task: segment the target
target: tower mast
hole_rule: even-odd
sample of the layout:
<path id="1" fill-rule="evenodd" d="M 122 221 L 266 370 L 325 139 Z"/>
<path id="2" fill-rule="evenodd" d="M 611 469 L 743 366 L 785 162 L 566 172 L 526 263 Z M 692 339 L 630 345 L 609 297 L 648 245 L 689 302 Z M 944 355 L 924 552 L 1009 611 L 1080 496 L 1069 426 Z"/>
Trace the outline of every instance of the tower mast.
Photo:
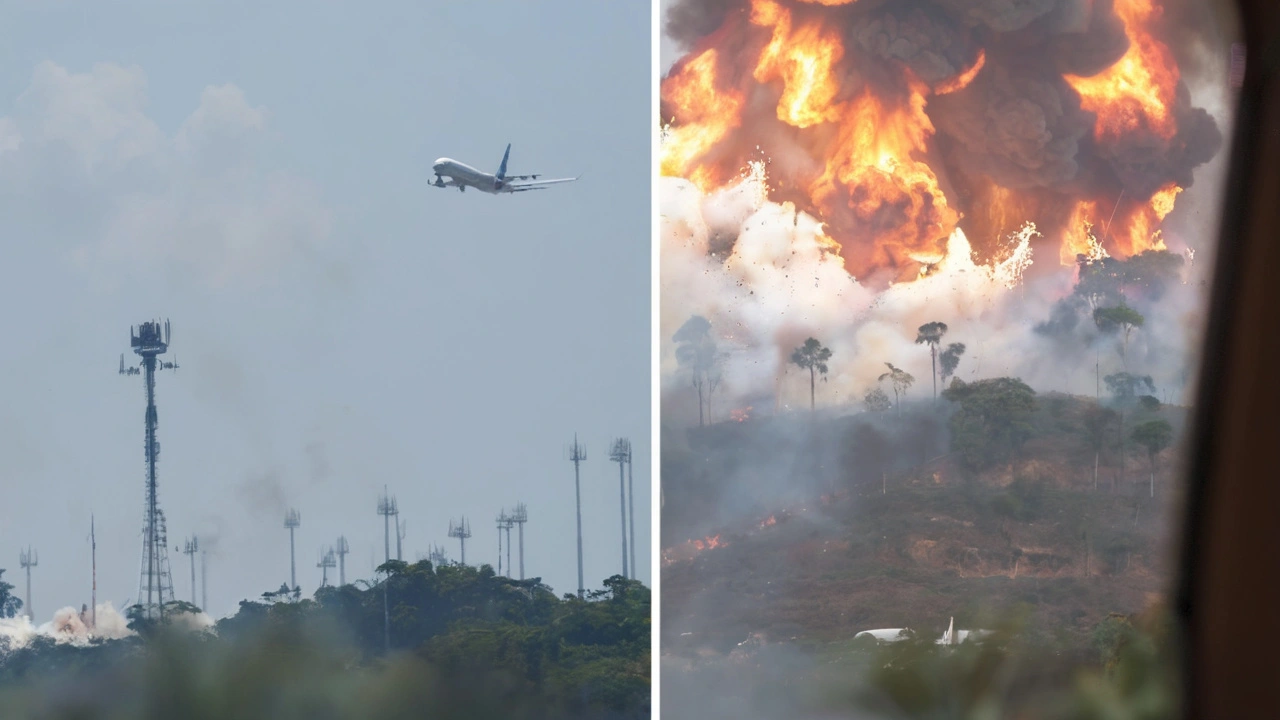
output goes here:
<path id="1" fill-rule="evenodd" d="M 138 603 L 143 604 L 145 598 L 144 612 L 149 615 L 156 610 L 163 619 L 165 602 L 173 602 L 173 590 L 169 571 L 165 522 L 158 501 L 157 463 L 160 446 L 157 438 L 158 416 L 156 408 L 155 373 L 156 369 L 178 369 L 177 362 L 162 362 L 157 357 L 167 352 L 170 340 L 170 326 L 167 320 L 162 324 L 158 321 L 149 321 L 131 329 L 131 348 L 141 359 L 141 370 L 136 366 L 126 368 L 121 355 L 119 375 L 143 375 L 146 393 L 145 434 L 144 450 L 147 469 L 145 496 L 144 535 Z"/>

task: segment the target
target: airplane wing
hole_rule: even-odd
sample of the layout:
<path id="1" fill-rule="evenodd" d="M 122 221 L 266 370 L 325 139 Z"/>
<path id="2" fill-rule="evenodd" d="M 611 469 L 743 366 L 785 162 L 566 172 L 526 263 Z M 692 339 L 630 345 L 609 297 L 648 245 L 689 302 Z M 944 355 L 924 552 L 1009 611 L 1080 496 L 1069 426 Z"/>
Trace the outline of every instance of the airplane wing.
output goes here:
<path id="1" fill-rule="evenodd" d="M 544 189 L 552 185 L 573 182 L 581 178 L 581 176 L 571 178 L 561 178 L 545 180 L 520 184 L 509 185 L 506 189 L 509 192 L 519 192 Z"/>

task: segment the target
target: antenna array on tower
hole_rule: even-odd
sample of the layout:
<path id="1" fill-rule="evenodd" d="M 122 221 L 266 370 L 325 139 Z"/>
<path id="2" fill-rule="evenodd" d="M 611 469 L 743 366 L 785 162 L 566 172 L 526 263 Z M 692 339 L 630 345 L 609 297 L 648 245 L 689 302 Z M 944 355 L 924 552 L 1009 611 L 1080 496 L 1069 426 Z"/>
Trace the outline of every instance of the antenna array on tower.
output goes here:
<path id="1" fill-rule="evenodd" d="M 472 536 L 468 520 L 465 516 L 456 522 L 451 519 L 448 533 L 449 537 L 458 539 L 460 543 L 460 564 L 466 565 L 465 552 L 465 548 L 466 540 Z"/>

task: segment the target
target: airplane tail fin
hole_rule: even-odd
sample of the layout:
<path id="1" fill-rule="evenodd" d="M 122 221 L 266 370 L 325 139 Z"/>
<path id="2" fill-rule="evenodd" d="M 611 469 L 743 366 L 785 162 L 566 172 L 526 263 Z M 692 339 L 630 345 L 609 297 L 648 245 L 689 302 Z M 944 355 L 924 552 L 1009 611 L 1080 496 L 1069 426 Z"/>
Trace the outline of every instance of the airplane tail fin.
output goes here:
<path id="1" fill-rule="evenodd" d="M 500 165 L 495 177 L 500 180 L 505 178 L 510 150 L 512 144 L 508 144 Z"/>

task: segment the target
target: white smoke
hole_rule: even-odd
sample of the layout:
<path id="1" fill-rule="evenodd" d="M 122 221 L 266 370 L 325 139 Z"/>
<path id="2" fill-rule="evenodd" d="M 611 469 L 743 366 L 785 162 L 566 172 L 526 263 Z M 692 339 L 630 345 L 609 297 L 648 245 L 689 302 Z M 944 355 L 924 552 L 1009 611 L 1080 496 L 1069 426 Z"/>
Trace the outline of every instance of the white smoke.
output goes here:
<path id="1" fill-rule="evenodd" d="M 1098 352 L 1079 341 L 1066 351 L 1037 334 L 1034 327 L 1048 319 L 1054 302 L 1070 294 L 1076 277 L 1073 267 L 1041 274 L 1026 282 L 1022 273 L 1035 259 L 1036 228 L 1031 224 L 1003 240 L 1004 252 L 992 266 L 975 264 L 968 239 L 958 229 L 948 240 L 946 255 L 927 268 L 921 278 L 877 292 L 852 279 L 820 222 L 789 204 L 768 201 L 763 163 L 755 163 L 739 183 L 708 195 L 681 178 L 661 179 L 662 374 L 667 388 L 680 381 L 671 336 L 693 314 L 709 319 L 722 349 L 727 352 L 719 394 L 721 407 L 766 394 L 774 396 L 779 406 L 808 405 L 808 374 L 788 364 L 791 351 L 812 335 L 833 351 L 829 373 L 819 392 L 824 405 L 855 406 L 892 362 L 917 378 L 907 398 L 925 398 L 932 392 L 929 348 L 914 343 L 918 326 L 937 320 L 950 326 L 942 344 L 961 342 L 968 346 L 955 375 L 966 380 L 1007 375 L 1019 377 L 1038 390 L 1093 394 L 1095 351 L 1104 375 L 1119 370 L 1120 357 L 1109 344 Z M 1197 327 L 1203 299 L 1196 292 L 1171 292 L 1142 332 L 1131 337 L 1126 356 L 1162 387 L 1184 389 L 1187 330 Z M 1045 247 L 1039 261 L 1057 264 L 1057 247 Z"/>
<path id="2" fill-rule="evenodd" d="M 135 634 L 128 626 L 128 620 L 109 602 L 97 605 L 95 625 L 88 610 L 82 612 L 72 607 L 65 607 L 55 612 L 52 619 L 37 626 L 25 615 L 14 618 L 0 618 L 0 650 L 17 650 L 29 644 L 37 637 L 47 637 L 60 644 L 87 646 L 96 640 L 121 639 Z"/>
<path id="3" fill-rule="evenodd" d="M 137 634 L 128 627 L 128 619 L 115 608 L 111 602 L 98 604 L 95 619 L 87 608 L 82 611 L 69 606 L 55 612 L 51 620 L 36 626 L 26 615 L 14 618 L 0 618 L 0 652 L 13 651 L 27 646 L 38 637 L 48 638 L 59 644 L 67 644 L 84 647 L 99 641 L 123 639 Z M 190 632 L 201 632 L 213 628 L 215 623 L 212 617 L 203 612 L 195 613 L 179 613 L 169 616 L 171 627 Z"/>

